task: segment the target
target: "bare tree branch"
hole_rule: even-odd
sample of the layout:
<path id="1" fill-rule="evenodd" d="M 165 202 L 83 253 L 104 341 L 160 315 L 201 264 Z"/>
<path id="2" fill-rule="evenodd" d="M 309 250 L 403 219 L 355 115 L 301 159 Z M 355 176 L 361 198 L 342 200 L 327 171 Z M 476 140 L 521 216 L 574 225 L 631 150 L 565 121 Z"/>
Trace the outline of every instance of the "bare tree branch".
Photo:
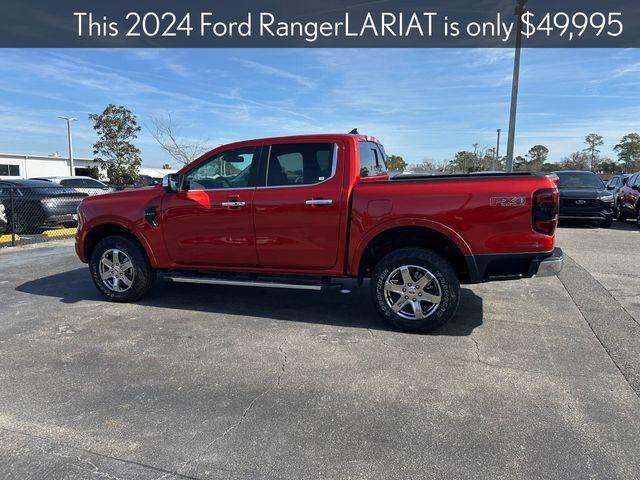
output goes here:
<path id="1" fill-rule="evenodd" d="M 205 141 L 188 141 L 180 137 L 169 113 L 166 119 L 157 118 L 153 118 L 153 128 L 149 129 L 151 134 L 161 147 L 164 150 L 175 160 L 181 164 L 188 164 L 200 156 L 208 150 Z"/>

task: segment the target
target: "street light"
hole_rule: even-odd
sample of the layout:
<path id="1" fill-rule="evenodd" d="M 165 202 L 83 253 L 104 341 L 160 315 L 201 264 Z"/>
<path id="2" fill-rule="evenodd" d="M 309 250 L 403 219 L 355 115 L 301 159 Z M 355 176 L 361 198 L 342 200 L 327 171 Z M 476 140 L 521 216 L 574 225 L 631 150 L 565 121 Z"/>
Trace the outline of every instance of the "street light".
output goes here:
<path id="1" fill-rule="evenodd" d="M 520 57 L 521 45 L 522 16 L 526 10 L 525 6 L 528 0 L 517 0 L 517 4 L 515 12 L 517 16 L 517 26 L 513 75 L 511 99 L 509 125 L 506 164 L 506 172 L 513 172 L 513 157 L 517 103 L 519 76 Z"/>
<path id="2" fill-rule="evenodd" d="M 498 170 L 499 162 L 499 156 L 500 140 L 500 136 L 501 130 L 499 127 L 497 130 L 497 140 L 495 152 L 495 163 L 493 167 L 493 171 L 497 171 Z"/>
<path id="3" fill-rule="evenodd" d="M 74 164 L 73 151 L 72 140 L 72 136 L 71 121 L 77 121 L 77 119 L 63 116 L 59 116 L 60 119 L 66 120 L 67 124 L 68 134 L 68 147 L 69 151 L 70 171 L 70 176 L 75 176 Z"/>

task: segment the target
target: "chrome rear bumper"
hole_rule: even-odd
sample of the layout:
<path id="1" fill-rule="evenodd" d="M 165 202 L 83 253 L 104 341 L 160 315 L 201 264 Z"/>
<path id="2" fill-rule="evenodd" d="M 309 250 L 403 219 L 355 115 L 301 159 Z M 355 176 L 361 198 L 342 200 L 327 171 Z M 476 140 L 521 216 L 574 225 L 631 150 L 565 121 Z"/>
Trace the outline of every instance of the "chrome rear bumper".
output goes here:
<path id="1" fill-rule="evenodd" d="M 543 277 L 554 276 L 558 274 L 562 269 L 564 261 L 563 253 L 561 248 L 555 247 L 553 252 L 551 256 L 543 260 L 540 264 L 538 270 L 536 274 L 537 277 Z"/>

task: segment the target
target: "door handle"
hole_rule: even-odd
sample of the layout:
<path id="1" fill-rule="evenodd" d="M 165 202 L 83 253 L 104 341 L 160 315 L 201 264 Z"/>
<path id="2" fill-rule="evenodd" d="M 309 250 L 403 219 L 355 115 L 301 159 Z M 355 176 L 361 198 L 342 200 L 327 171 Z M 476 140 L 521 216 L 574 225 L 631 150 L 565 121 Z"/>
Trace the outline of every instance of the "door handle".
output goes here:
<path id="1" fill-rule="evenodd" d="M 242 207 L 246 205 L 246 203 L 242 201 L 229 201 L 227 202 L 222 202 L 222 204 L 221 205 L 225 207 Z"/>
<path id="2" fill-rule="evenodd" d="M 333 200 L 329 199 L 311 199 L 304 202 L 308 205 L 329 205 L 333 203 Z"/>

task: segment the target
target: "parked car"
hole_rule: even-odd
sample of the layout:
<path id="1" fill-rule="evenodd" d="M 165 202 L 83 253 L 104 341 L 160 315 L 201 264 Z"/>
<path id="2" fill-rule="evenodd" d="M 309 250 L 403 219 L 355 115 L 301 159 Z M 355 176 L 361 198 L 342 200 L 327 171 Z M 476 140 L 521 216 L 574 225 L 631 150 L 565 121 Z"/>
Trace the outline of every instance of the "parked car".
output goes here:
<path id="1" fill-rule="evenodd" d="M 71 176 L 67 177 L 61 176 L 56 176 L 52 177 L 38 177 L 33 179 L 56 183 L 62 186 L 72 188 L 77 191 L 90 195 L 96 195 L 115 191 L 116 190 L 93 178 L 84 176 Z"/>
<path id="2" fill-rule="evenodd" d="M 110 301 L 127 302 L 138 300 L 149 290 L 158 272 L 175 282 L 316 290 L 342 287 L 341 278 L 369 279 L 374 304 L 383 318 L 397 328 L 425 333 L 442 325 L 454 315 L 460 298 L 460 284 L 555 274 L 562 267 L 562 251 L 554 248 L 559 195 L 553 179 L 542 173 L 466 175 L 387 175 L 384 147 L 374 138 L 358 134 L 285 137 L 246 141 L 220 147 L 163 179 L 163 186 L 123 191 L 87 198 L 80 203 L 76 250 L 80 260 L 89 264 L 91 275 L 99 291 Z"/>
<path id="3" fill-rule="evenodd" d="M 621 221 L 631 218 L 635 219 L 640 228 L 640 171 L 630 176 L 625 185 L 622 187 L 618 193 L 618 198 L 616 214 L 616 218 Z"/>
<path id="4" fill-rule="evenodd" d="M 602 227 L 607 228 L 611 226 L 613 219 L 613 213 L 614 197 L 612 193 L 606 190 L 603 181 L 594 173 L 587 171 L 567 170 L 554 172 L 558 177 L 557 185 L 560 197 L 560 219 L 582 220 L 586 222 L 596 222 Z"/>
<path id="5" fill-rule="evenodd" d="M 616 210 L 617 206 L 618 194 L 621 188 L 625 185 L 631 174 L 618 174 L 620 175 L 615 175 L 610 178 L 605 185 L 606 189 L 613 194 L 614 198 L 614 217 L 617 217 L 617 213 Z"/>
<path id="6" fill-rule="evenodd" d="M 6 208 L 5 210 L 4 204 L 0 202 L 0 234 L 2 234 L 5 232 L 7 225 Z"/>
<path id="7" fill-rule="evenodd" d="M 77 209 L 80 203 L 87 195 L 70 188 L 64 187 L 44 181 L 36 180 L 0 180 L 0 201 L 5 207 L 9 230 L 13 229 L 17 233 L 29 233 L 41 227 L 62 225 L 70 227 L 77 225 Z"/>

